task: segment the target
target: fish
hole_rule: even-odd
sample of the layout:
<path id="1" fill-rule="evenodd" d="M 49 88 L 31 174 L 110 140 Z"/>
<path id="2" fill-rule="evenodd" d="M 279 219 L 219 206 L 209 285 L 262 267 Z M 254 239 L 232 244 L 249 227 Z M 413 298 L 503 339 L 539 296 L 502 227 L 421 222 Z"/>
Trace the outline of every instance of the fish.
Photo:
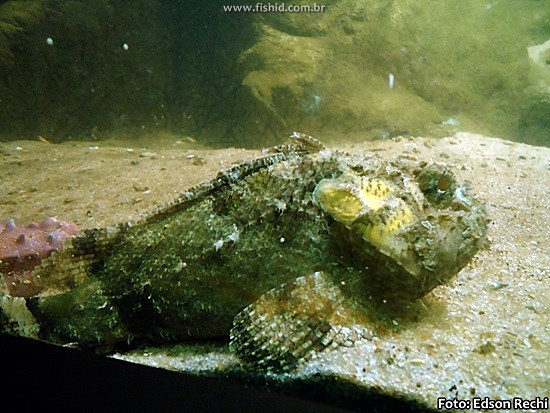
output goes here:
<path id="1" fill-rule="evenodd" d="M 353 345 L 356 341 L 371 338 L 378 324 L 384 323 L 384 308 L 406 306 L 453 278 L 485 244 L 488 219 L 485 208 L 475 197 L 466 192 L 446 166 L 400 159 L 388 160 L 371 153 L 349 153 L 329 148 L 309 135 L 294 132 L 291 144 L 271 148 L 264 156 L 220 172 L 215 179 L 190 189 L 135 222 L 125 222 L 113 227 L 88 229 L 68 241 L 63 250 L 54 253 L 33 270 L 33 282 L 43 289 L 36 297 L 24 298 L 24 309 L 35 324 L 31 330 L 41 339 L 58 344 L 76 343 L 82 348 L 112 348 L 144 342 L 169 343 L 226 337 L 231 350 L 250 368 L 277 371 L 290 369 L 328 348 Z M 3 305 L 8 298 L 0 299 L 0 329 L 16 331 L 12 305 Z"/>

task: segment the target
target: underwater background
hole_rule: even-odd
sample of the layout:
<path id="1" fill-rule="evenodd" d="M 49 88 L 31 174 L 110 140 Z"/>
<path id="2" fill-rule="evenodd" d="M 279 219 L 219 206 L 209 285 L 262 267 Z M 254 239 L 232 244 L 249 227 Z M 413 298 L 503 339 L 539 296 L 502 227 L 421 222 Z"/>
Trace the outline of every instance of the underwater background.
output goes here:
<path id="1" fill-rule="evenodd" d="M 374 402 L 394 412 L 389 400 L 403 400 L 412 411 L 434 411 L 439 399 L 530 399 L 550 397 L 550 254 L 550 191 L 550 2 L 546 0 L 471 0 L 434 2 L 425 0 L 321 0 L 260 3 L 255 1 L 111 0 L 0 0 L 0 263 L 25 257 L 26 237 L 8 238 L 14 228 L 41 233 L 50 244 L 55 240 L 45 224 L 59 223 L 93 231 L 158 216 L 155 212 L 181 203 L 190 189 L 267 156 L 260 148 L 286 143 L 293 130 L 313 135 L 335 152 L 342 151 L 424 166 L 444 164 L 460 184 L 456 197 L 475 196 L 488 211 L 488 244 L 454 278 L 422 298 L 419 313 L 411 312 L 375 329 L 375 341 L 365 337 L 351 347 L 341 346 L 321 353 L 282 380 L 247 371 L 225 342 L 183 342 L 168 346 L 146 345 L 113 353 L 109 357 L 178 372 L 226 379 L 360 411 Z M 64 360 L 51 368 L 33 367 L 20 384 L 11 380 L 10 397 L 20 389 L 25 401 L 52 397 L 51 379 L 40 379 L 37 386 L 28 385 L 41 372 L 58 371 L 73 401 L 74 376 Z M 9 297 L 9 280 L 0 268 L 0 313 L 15 303 L 16 310 L 27 309 L 24 297 Z M 229 248 L 237 239 L 232 224 L 208 249 Z M 251 259 L 241 264 L 264 275 L 266 262 L 251 249 Z M 146 386 L 127 395 L 135 400 L 158 391 L 149 375 Z M 24 336 L 37 335 L 35 319 L 18 319 Z M 275 238 L 276 245 L 288 245 L 297 228 L 293 225 Z M 9 351 L 18 369 L 30 359 L 29 354 L 14 355 Z M 289 6 L 317 7 L 315 12 L 290 12 Z M 96 400 L 91 386 L 104 381 L 86 379 L 84 388 Z M 119 380 L 114 398 L 124 394 L 119 385 L 132 380 Z M 271 205 L 282 213 L 286 207 L 275 199 Z M 317 386 L 317 393 L 307 391 L 303 384 Z M 439 189 L 446 190 L 446 180 L 436 182 Z M 38 389 L 45 392 L 45 398 L 33 396 Z M 50 363 L 40 350 L 37 358 Z M 209 397 L 223 408 L 223 400 Z M 65 354 L 79 350 L 64 347 Z"/>
<path id="2" fill-rule="evenodd" d="M 0 141 L 41 138 L 53 143 L 73 139 L 108 139 L 121 134 L 133 137 L 152 136 L 160 132 L 210 145 L 259 147 L 276 143 L 293 130 L 301 130 L 329 141 L 390 138 L 401 135 L 445 137 L 458 131 L 468 131 L 538 145 L 550 146 L 550 7 L 546 0 L 466 0 L 454 2 L 366 0 L 270 3 L 217 1 L 103 0 L 74 1 L 56 0 L 0 1 Z M 297 12 L 265 11 L 267 6 L 291 6 L 297 4 L 315 6 L 323 11 Z M 251 12 L 235 11 L 234 6 L 252 6 Z"/>

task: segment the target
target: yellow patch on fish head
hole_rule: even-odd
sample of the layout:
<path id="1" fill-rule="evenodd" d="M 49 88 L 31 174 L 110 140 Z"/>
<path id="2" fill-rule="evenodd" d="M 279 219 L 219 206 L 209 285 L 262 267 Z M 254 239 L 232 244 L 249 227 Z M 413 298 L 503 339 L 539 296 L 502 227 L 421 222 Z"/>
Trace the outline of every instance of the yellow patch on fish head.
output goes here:
<path id="1" fill-rule="evenodd" d="M 383 201 L 392 193 L 394 192 L 394 188 L 390 186 L 380 179 L 361 177 L 358 181 L 360 188 L 360 193 L 361 199 L 366 208 L 376 212 L 383 204 Z"/>
<path id="2" fill-rule="evenodd" d="M 363 204 L 361 200 L 361 195 L 353 184 L 353 176 L 346 174 L 336 179 L 323 179 L 317 185 L 314 191 L 314 199 L 322 208 L 326 212 L 339 222 L 349 225 L 360 216 L 363 210 Z"/>
<path id="3" fill-rule="evenodd" d="M 362 219 L 358 219 L 354 225 L 362 232 L 363 239 L 378 247 L 388 246 L 391 242 L 391 238 L 399 231 L 410 224 L 416 221 L 414 214 L 404 201 L 398 199 L 394 199 L 389 203 L 394 205 L 390 207 L 386 206 L 382 209 L 378 209 L 375 213 L 367 214 Z"/>
<path id="4" fill-rule="evenodd" d="M 365 241 L 402 264 L 409 260 L 408 246 L 406 241 L 398 235 L 408 226 L 418 221 L 412 208 L 402 199 L 398 196 L 400 192 L 398 188 L 383 179 L 366 177 L 347 173 L 337 178 L 321 180 L 314 191 L 314 198 L 324 211 L 351 230 L 356 231 Z"/>

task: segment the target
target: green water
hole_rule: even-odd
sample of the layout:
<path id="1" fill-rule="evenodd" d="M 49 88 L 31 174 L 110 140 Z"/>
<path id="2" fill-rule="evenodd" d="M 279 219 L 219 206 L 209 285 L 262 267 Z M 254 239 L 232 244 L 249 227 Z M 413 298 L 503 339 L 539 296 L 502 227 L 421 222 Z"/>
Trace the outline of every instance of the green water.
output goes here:
<path id="1" fill-rule="evenodd" d="M 297 4 L 314 7 L 314 3 L 291 1 L 275 3 L 212 1 L 207 2 L 146 0 L 125 1 L 91 0 L 84 2 L 53 0 L 0 1 L 0 140 L 45 138 L 53 143 L 69 139 L 108 139 L 117 135 L 140 136 L 167 132 L 217 146 L 243 145 L 251 147 L 274 144 L 296 129 L 328 141 L 390 138 L 397 135 L 446 136 L 461 130 L 539 145 L 550 145 L 550 43 L 535 49 L 550 39 L 550 4 L 543 0 L 464 0 L 459 2 L 356 0 L 316 1 L 317 12 L 267 11 L 271 5 L 279 9 Z M 229 10 L 236 5 L 253 7 L 249 12 Z"/>

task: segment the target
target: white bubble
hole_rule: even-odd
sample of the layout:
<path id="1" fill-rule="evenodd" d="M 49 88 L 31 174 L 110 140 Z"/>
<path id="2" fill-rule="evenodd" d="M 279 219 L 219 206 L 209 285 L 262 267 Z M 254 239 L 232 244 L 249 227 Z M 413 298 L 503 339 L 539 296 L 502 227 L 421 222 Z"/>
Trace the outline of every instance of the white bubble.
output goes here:
<path id="1" fill-rule="evenodd" d="M 394 87 L 395 77 L 393 73 L 389 73 L 388 80 L 388 84 L 390 89 L 393 89 Z"/>
<path id="2" fill-rule="evenodd" d="M 52 38 L 51 37 L 47 37 L 46 41 L 47 45 L 52 46 L 54 43 Z"/>
<path id="3" fill-rule="evenodd" d="M 122 46 L 122 47 L 125 51 L 129 50 L 129 45 L 126 43 L 125 42 Z"/>

